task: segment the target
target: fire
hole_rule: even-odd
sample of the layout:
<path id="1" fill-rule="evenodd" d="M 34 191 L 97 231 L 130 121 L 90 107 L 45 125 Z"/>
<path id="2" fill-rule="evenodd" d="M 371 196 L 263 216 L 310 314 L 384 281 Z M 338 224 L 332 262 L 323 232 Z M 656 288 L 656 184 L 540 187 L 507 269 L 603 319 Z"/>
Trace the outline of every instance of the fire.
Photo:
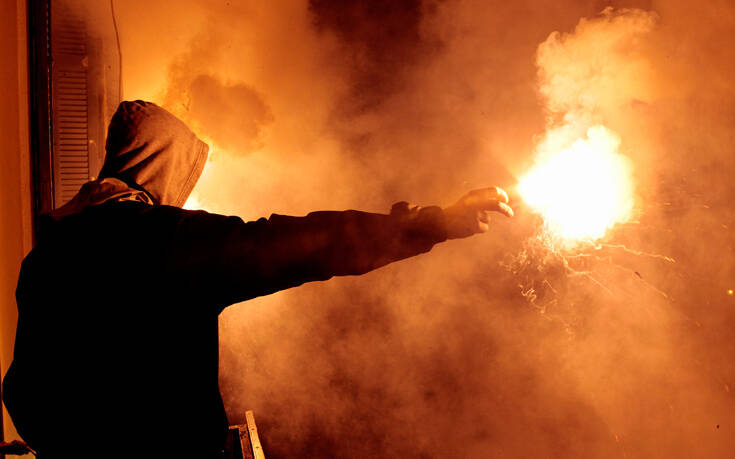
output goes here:
<path id="1" fill-rule="evenodd" d="M 614 225 L 628 221 L 632 217 L 633 203 L 633 188 L 632 169 L 629 159 L 619 153 L 620 136 L 603 126 L 599 125 L 588 128 L 585 138 L 580 138 L 558 152 L 542 152 L 534 167 L 519 182 L 519 192 L 525 202 L 535 211 L 542 215 L 546 229 L 553 237 L 560 238 L 565 246 L 575 245 L 583 241 L 596 241 L 603 237 Z"/>

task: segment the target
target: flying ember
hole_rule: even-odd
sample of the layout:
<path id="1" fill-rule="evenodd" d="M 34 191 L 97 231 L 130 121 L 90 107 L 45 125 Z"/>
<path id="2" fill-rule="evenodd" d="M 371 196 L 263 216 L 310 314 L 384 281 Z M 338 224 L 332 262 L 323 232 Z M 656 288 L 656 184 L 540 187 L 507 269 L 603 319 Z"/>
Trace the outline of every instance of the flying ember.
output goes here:
<path id="1" fill-rule="evenodd" d="M 541 152 L 536 163 L 529 173 L 520 179 L 518 189 L 524 201 L 535 211 L 542 215 L 546 229 L 552 236 L 561 238 L 565 246 L 574 245 L 582 241 L 595 241 L 601 238 L 616 224 L 628 221 L 632 215 L 633 205 L 633 184 L 630 160 L 619 153 L 620 138 L 616 133 L 602 126 L 593 126 L 587 130 L 587 136 L 576 140 L 568 147 L 557 152 Z"/>

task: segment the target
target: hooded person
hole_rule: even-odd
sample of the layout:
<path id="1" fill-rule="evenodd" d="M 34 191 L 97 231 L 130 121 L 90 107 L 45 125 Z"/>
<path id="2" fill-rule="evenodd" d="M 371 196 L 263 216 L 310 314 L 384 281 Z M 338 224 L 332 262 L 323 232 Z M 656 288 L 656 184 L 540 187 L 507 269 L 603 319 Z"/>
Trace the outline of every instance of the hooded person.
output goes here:
<path id="1" fill-rule="evenodd" d="M 320 211 L 301 217 L 275 215 L 245 224 L 241 218 L 181 209 L 205 166 L 208 147 L 177 118 L 151 102 L 122 102 L 109 125 L 105 162 L 98 179 L 85 184 L 68 204 L 42 218 L 36 245 L 23 262 L 16 293 L 18 320 L 14 359 L 3 382 L 3 399 L 21 437 L 44 458 L 96 456 L 174 457 L 221 457 L 228 424 L 218 387 L 218 314 L 229 305 L 312 281 L 326 280 L 333 276 L 362 274 L 394 261 L 429 251 L 432 246 L 449 238 L 464 237 L 487 230 L 488 210 L 513 215 L 504 192 L 496 187 L 471 192 L 450 208 L 408 206 L 404 201 L 393 206 L 390 215 L 353 211 Z"/>

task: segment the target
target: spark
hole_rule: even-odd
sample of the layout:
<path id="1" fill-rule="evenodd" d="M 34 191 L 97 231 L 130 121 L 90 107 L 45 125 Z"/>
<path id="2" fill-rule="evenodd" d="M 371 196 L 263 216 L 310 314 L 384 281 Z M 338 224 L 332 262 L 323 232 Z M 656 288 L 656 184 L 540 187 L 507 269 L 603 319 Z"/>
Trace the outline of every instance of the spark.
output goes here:
<path id="1" fill-rule="evenodd" d="M 518 285 L 521 295 L 533 307 L 546 317 L 558 321 L 573 334 L 574 326 L 565 318 L 577 308 L 573 291 L 599 292 L 611 298 L 625 299 L 634 293 L 621 288 L 619 276 L 600 268 L 607 266 L 618 272 L 625 273 L 645 289 L 649 289 L 668 301 L 675 301 L 669 294 L 644 277 L 634 268 L 616 262 L 616 252 L 653 259 L 665 263 L 675 263 L 674 259 L 666 255 L 633 249 L 623 244 L 582 244 L 572 249 L 555 247 L 549 244 L 549 235 L 540 232 L 525 241 L 523 248 L 518 254 L 509 257 L 502 265 L 518 277 Z M 552 282 L 558 286 L 553 288 Z"/>
<path id="2" fill-rule="evenodd" d="M 645 252 L 629 248 L 624 245 L 620 244 L 602 244 L 598 247 L 613 249 L 618 249 L 627 253 L 632 254 L 638 256 L 642 256 L 659 259 L 666 261 L 670 263 L 675 263 L 676 260 L 668 256 L 652 253 Z"/>

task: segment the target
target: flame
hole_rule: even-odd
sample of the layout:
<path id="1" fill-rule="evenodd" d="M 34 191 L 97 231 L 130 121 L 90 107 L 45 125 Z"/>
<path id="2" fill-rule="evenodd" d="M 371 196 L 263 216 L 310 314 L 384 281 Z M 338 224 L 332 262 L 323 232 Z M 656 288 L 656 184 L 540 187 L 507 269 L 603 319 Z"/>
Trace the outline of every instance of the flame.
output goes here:
<path id="1" fill-rule="evenodd" d="M 633 181 L 630 160 L 619 153 L 620 137 L 608 128 L 600 125 L 588 128 L 586 138 L 580 138 L 558 152 L 542 152 L 534 167 L 520 180 L 518 190 L 524 201 L 535 211 L 543 216 L 546 230 L 553 236 L 561 239 L 565 246 L 572 246 L 582 241 L 596 241 L 603 237 L 614 225 L 628 221 L 632 217 L 633 203 Z"/>

